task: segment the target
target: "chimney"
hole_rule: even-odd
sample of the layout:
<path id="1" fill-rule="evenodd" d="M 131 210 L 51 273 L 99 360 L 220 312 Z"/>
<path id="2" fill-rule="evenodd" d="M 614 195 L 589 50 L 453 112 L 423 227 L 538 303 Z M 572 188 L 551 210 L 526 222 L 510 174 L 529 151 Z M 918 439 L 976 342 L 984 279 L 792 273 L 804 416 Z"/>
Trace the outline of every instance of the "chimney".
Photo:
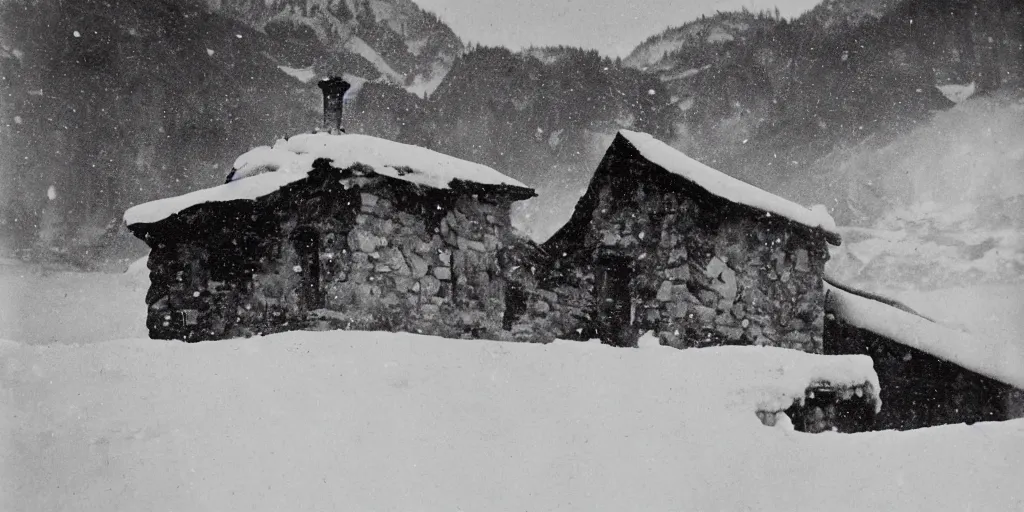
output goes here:
<path id="1" fill-rule="evenodd" d="M 344 105 L 343 102 L 344 96 L 351 86 L 348 82 L 339 77 L 330 77 L 332 78 L 323 79 L 318 82 L 318 86 L 323 92 L 324 103 L 323 110 L 323 124 L 322 131 L 335 135 L 345 133 L 342 125 L 343 109 Z"/>

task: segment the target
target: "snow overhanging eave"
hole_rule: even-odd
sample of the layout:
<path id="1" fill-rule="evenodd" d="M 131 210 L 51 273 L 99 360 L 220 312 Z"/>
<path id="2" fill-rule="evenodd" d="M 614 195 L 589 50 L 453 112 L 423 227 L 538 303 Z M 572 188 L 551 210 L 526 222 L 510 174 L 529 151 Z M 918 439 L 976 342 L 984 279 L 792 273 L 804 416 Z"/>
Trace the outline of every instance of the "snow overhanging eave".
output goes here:
<path id="1" fill-rule="evenodd" d="M 779 216 L 823 234 L 828 243 L 835 246 L 841 245 L 842 239 L 834 220 L 823 208 L 810 209 L 775 195 L 716 170 L 690 157 L 648 134 L 621 129 L 618 134 L 645 159 L 671 174 L 681 177 L 712 195 L 733 203 L 746 206 L 766 213 Z"/>
<path id="2" fill-rule="evenodd" d="M 309 177 L 309 172 L 271 172 L 242 179 L 210 188 L 197 190 L 183 195 L 161 199 L 138 205 L 128 209 L 123 216 L 125 223 L 129 226 L 160 223 L 174 215 L 204 204 L 221 203 L 236 201 L 254 201 L 278 191 L 286 186 L 303 181 Z M 467 194 L 486 193 L 501 195 L 516 201 L 528 199 L 537 196 L 536 192 L 531 188 L 502 184 L 481 184 L 453 178 L 446 184 L 432 184 L 402 177 L 386 170 L 381 173 L 375 173 L 367 178 L 380 178 L 406 182 L 421 187 Z"/>
<path id="3" fill-rule="evenodd" d="M 825 283 L 827 310 L 840 320 L 850 325 L 873 333 L 1005 384 L 1024 390 L 1024 352 L 1016 344 L 992 339 L 981 339 L 969 333 L 955 330 L 883 303 L 847 292 Z"/>
<path id="4" fill-rule="evenodd" d="M 387 178 L 429 188 L 462 192 L 503 195 L 514 200 L 526 199 L 537 195 L 530 187 L 489 167 L 450 156 L 421 147 L 360 134 L 346 134 L 310 133 L 279 140 L 272 146 L 256 147 L 238 157 L 232 168 L 232 180 L 226 184 L 136 206 L 126 211 L 124 218 L 128 225 L 159 222 L 176 213 L 197 205 L 238 200 L 253 200 L 275 192 L 285 186 L 306 179 L 314 169 L 342 171 L 342 177 Z"/>

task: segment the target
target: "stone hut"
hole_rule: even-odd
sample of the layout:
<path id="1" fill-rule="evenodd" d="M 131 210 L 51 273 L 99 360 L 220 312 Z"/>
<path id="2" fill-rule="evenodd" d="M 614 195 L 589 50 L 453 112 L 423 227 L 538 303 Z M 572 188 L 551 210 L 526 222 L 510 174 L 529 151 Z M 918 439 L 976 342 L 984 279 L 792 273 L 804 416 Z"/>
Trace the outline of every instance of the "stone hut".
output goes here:
<path id="1" fill-rule="evenodd" d="M 487 167 L 416 147 L 368 136 L 344 133 L 340 126 L 344 82 L 333 80 L 320 83 L 325 92 L 325 129 L 319 133 L 297 135 L 268 147 L 258 147 L 239 157 L 224 185 L 132 207 L 124 216 L 130 231 L 151 246 L 147 325 L 152 338 L 194 341 L 237 337 L 288 330 L 333 328 L 416 332 L 450 337 L 501 338 L 505 305 L 504 275 L 498 265 L 498 252 L 511 242 L 510 204 L 536 195 L 532 189 Z"/>
<path id="2" fill-rule="evenodd" d="M 949 328 L 921 315 L 899 302 L 855 289 L 826 279 L 826 313 L 824 347 L 826 354 L 864 354 L 872 358 L 882 392 L 882 408 L 862 430 L 905 430 L 947 424 L 1005 420 L 1024 417 L 1024 353 L 1017 345 L 981 339 L 968 333 Z"/>
<path id="3" fill-rule="evenodd" d="M 537 289 L 514 307 L 520 314 L 513 322 L 513 331 L 538 336 L 546 331 L 563 338 L 596 336 L 613 345 L 634 347 L 641 333 L 654 330 L 662 344 L 680 348 L 725 344 L 768 345 L 821 353 L 824 315 L 823 267 L 828 257 L 827 245 L 841 243 L 832 220 L 823 208 L 807 209 L 711 169 L 646 134 L 620 130 L 608 150 L 568 223 L 540 247 L 539 254 L 549 262 L 532 276 L 511 276 L 512 288 Z"/>

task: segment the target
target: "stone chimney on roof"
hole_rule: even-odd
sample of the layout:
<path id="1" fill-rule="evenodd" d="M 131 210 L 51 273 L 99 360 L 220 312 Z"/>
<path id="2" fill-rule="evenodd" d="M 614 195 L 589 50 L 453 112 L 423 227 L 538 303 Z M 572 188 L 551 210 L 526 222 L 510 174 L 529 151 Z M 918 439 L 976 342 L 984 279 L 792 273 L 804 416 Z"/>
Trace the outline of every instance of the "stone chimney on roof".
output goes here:
<path id="1" fill-rule="evenodd" d="M 335 135 L 346 133 L 342 125 L 344 101 L 344 95 L 350 89 L 351 85 L 341 78 L 336 76 L 320 80 L 317 84 L 323 93 L 324 104 L 323 105 L 323 124 L 322 131 Z"/>

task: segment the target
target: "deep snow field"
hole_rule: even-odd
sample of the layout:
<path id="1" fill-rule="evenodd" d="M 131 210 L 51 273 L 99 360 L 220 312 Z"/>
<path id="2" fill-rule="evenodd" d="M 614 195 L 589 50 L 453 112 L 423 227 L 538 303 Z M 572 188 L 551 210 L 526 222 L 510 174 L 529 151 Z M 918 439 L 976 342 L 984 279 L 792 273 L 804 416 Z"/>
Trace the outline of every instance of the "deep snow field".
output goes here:
<path id="1" fill-rule="evenodd" d="M 621 350 L 592 343 L 521 344 L 443 339 L 405 334 L 349 332 L 297 333 L 190 345 L 145 339 L 144 274 L 40 274 L 23 266 L 0 267 L 0 333 L 0 360 L 0 511 L 276 510 L 762 510 L 775 511 L 918 510 L 1024 510 L 1024 420 L 867 434 L 805 434 L 761 425 L 754 411 L 786 406 L 816 379 L 856 384 L 874 380 L 869 358 L 856 356 L 828 357 L 776 349 L 737 347 L 683 351 L 655 346 Z M 1020 338 L 1022 288 L 991 286 L 904 296 L 914 306 L 987 329 L 986 334 Z"/>
<path id="2" fill-rule="evenodd" d="M 36 267 L 20 264 L 0 264 L 0 339 L 16 340 L 27 344 L 52 344 L 87 343 L 122 338 L 147 338 L 145 294 L 149 284 L 148 275 L 59 272 L 44 274 Z"/>

